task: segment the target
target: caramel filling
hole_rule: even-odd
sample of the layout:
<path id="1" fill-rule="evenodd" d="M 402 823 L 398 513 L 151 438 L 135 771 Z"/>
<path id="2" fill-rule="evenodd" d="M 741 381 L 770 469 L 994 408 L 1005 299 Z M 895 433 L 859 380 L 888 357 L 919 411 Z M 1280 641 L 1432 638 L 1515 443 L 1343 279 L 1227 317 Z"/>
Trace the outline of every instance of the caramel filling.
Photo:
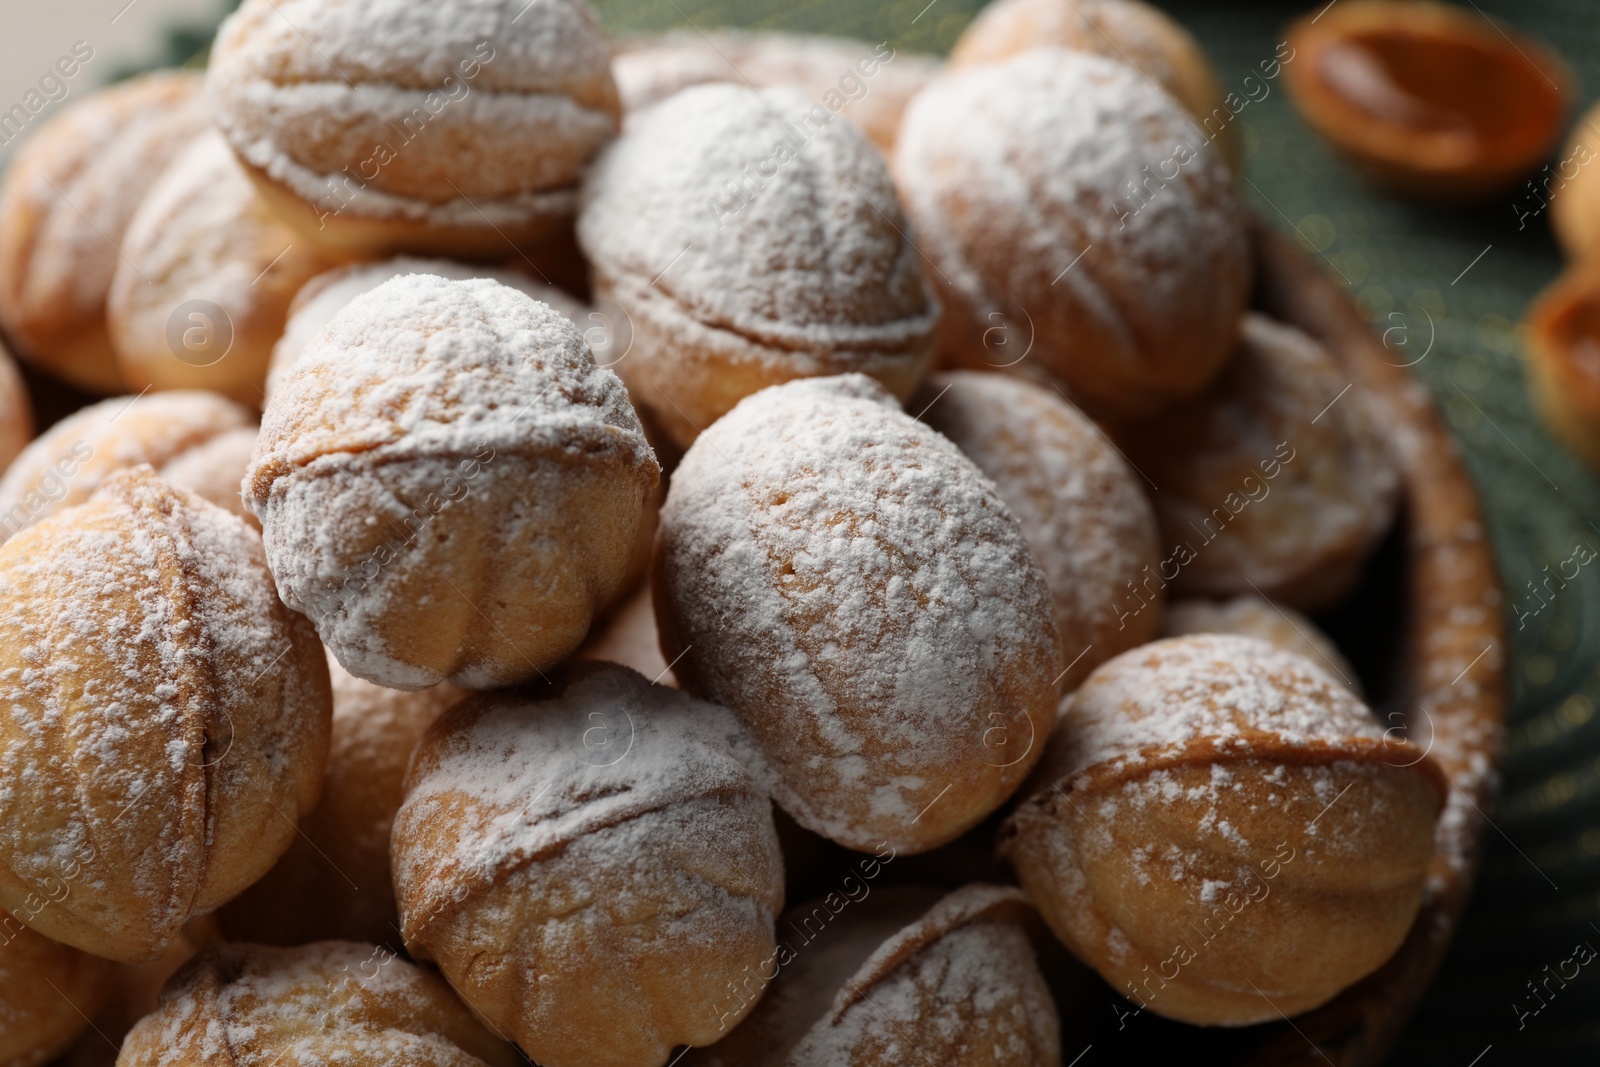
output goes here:
<path id="1" fill-rule="evenodd" d="M 1476 41 L 1391 30 L 1386 32 L 1354 34 L 1328 44 L 1318 55 L 1316 72 L 1328 89 L 1354 109 L 1382 122 L 1421 134 L 1456 138 L 1480 151 L 1501 150 L 1508 144 L 1544 138 L 1562 118 L 1563 104 L 1559 89 L 1527 57 Z"/>

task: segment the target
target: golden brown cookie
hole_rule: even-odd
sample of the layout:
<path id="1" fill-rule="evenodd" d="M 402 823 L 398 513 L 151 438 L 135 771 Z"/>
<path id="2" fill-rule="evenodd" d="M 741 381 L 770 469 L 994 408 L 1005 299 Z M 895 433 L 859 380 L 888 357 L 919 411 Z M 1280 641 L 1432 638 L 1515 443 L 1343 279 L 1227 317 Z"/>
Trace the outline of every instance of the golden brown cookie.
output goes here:
<path id="1" fill-rule="evenodd" d="M 663 512 L 653 581 L 663 654 L 686 689 L 739 712 L 775 770 L 774 797 L 800 824 L 849 848 L 924 851 L 957 837 L 1003 803 L 1038 759 L 1055 715 L 1060 660 L 1049 589 L 1019 525 L 992 482 L 948 440 L 904 413 L 882 386 L 861 374 L 791 382 L 750 396 L 697 440 L 675 472 Z"/>
<path id="2" fill-rule="evenodd" d="M 1548 207 L 1551 228 L 1569 258 L 1584 263 L 1600 259 L 1600 168 L 1590 165 L 1600 160 L 1600 105 L 1595 105 L 1574 124 L 1567 147 L 1558 163 L 1541 171 L 1520 188 L 1514 206 L 1521 230 Z"/>
<path id="3" fill-rule="evenodd" d="M 1600 270 L 1585 262 L 1568 270 L 1538 296 L 1527 313 L 1526 368 L 1534 406 L 1547 428 L 1568 448 L 1592 468 L 1600 472 Z"/>
<path id="4" fill-rule="evenodd" d="M 1158 576 L 1179 594 L 1222 598 L 1252 593 L 1309 611 L 1333 604 L 1355 584 L 1365 560 L 1394 520 L 1401 488 L 1399 468 L 1365 394 L 1327 350 L 1301 331 L 1253 312 L 1242 318 L 1238 348 L 1225 373 L 1202 395 L 1150 419 L 1107 426 L 1126 456 L 1157 485 L 1152 495 L 1164 543 Z"/>
<path id="5" fill-rule="evenodd" d="M 28 445 L 33 435 L 34 421 L 31 402 L 26 386 L 8 350 L 0 343 L 0 475 L 4 474 L 10 465 Z"/>
<path id="6" fill-rule="evenodd" d="M 216 394 L 199 390 L 111 398 L 72 414 L 41 435 L 11 465 L 0 480 L 0 542 L 61 509 L 85 502 L 109 474 L 144 463 L 162 469 L 236 432 L 253 431 L 254 419 L 250 411 Z"/>
<path id="7" fill-rule="evenodd" d="M 106 329 L 106 302 L 129 224 L 144 197 L 170 163 L 206 126 L 200 76 L 186 72 L 163 72 L 134 78 L 101 91 L 63 110 L 24 143 L 7 170 L 0 196 L 0 319 L 21 357 L 40 369 L 93 393 L 116 394 L 126 387 Z"/>
<path id="8" fill-rule="evenodd" d="M 693 85 L 724 82 L 762 88 L 789 86 L 858 126 L 885 155 L 891 155 L 903 112 L 912 97 L 936 75 L 942 65 L 937 57 L 908 52 L 885 41 L 876 44 L 851 38 L 723 28 L 705 33 L 683 30 L 620 41 L 612 67 L 624 107 L 629 112 L 641 110 Z"/>
<path id="9" fill-rule="evenodd" d="M 159 958 L 191 917 L 213 910 L 263 875 L 295 836 L 294 819 L 314 805 L 327 751 L 330 702 L 326 669 L 311 626 L 277 600 L 258 538 L 241 520 L 139 467 L 109 476 L 87 503 L 35 524 L 0 546 L 0 776 L 11 785 L 0 796 L 0 908 L 23 907 L 52 878 L 71 891 L 28 919 L 36 931 L 98 955 L 130 963 Z"/>
<path id="10" fill-rule="evenodd" d="M 0 928 L 0 1067 L 38 1067 L 68 1049 L 111 993 L 115 964 L 51 940 L 23 926 L 9 909 Z M 54 877 L 37 888 L 37 905 L 42 910 L 70 892 L 70 885 Z M 34 906 L 24 903 L 18 911 L 26 915 Z"/>
<path id="11" fill-rule="evenodd" d="M 660 472 L 620 379 L 595 364 L 576 327 L 557 311 L 493 280 L 451 281 L 425 274 L 396 278 L 357 298 L 336 315 L 272 395 L 245 488 L 246 501 L 260 519 L 278 590 L 290 606 L 311 616 L 327 646 L 351 674 L 394 688 L 420 689 L 448 679 L 467 688 L 492 688 L 535 676 L 577 650 L 597 613 L 619 588 L 634 553 L 642 507 Z"/>
<path id="12" fill-rule="evenodd" d="M 798 378 L 857 372 L 875 377 L 902 399 L 916 387 L 933 353 L 939 311 L 883 161 L 860 131 L 790 88 L 760 90 L 722 84 L 692 87 L 631 118 L 623 136 L 600 156 L 586 183 L 577 234 L 592 264 L 595 299 L 612 301 L 628 317 L 632 349 L 616 366 L 637 405 L 648 409 L 673 440 L 683 447 L 742 398 L 767 386 Z"/>
<path id="13" fill-rule="evenodd" d="M 538 282 L 522 271 L 504 267 L 473 266 L 449 260 L 402 256 L 376 262 L 351 264 L 321 274 L 307 282 L 295 295 L 282 336 L 273 348 L 265 392 L 269 393 L 286 376 L 304 350 L 314 342 L 328 322 L 352 300 L 391 279 L 412 274 L 426 274 L 453 280 L 488 278 L 520 290 L 571 319 L 582 332 L 590 327 L 585 306 L 561 290 Z"/>
<path id="14" fill-rule="evenodd" d="M 1045 575 L 1052 597 L 1065 672 L 1059 683 L 1063 693 L 1077 687 L 1099 663 L 1153 638 L 1160 630 L 1164 598 L 1156 571 L 1160 557 L 1159 533 L 1144 483 L 1101 430 L 1054 390 L 1004 375 L 962 371 L 934 375 L 908 406 L 924 422 L 947 436 L 991 479 L 1014 514 Z"/>
<path id="15" fill-rule="evenodd" d="M 1250 249 L 1227 167 L 1217 153 L 1192 147 L 1192 120 L 1177 102 L 1126 64 L 1087 53 L 1042 47 L 1007 60 L 947 72 L 918 94 L 907 111 L 895 155 L 895 178 L 946 309 L 940 356 L 953 365 L 1044 377 L 1064 384 L 1073 401 L 1094 417 L 1144 415 L 1197 392 L 1218 374 L 1232 349 L 1250 288 Z"/>
<path id="16" fill-rule="evenodd" d="M 782 906 L 782 865 L 769 799 L 745 761 L 755 759 L 736 719 L 725 710 L 663 687 L 614 664 L 581 664 L 524 693 L 480 694 L 452 708 L 426 732 L 413 759 L 393 836 L 393 872 L 407 946 L 417 959 L 432 961 L 478 1012 L 546 1067 L 666 1065 L 674 1046 L 711 1044 L 749 1008 L 725 1015 L 724 990 L 773 954 L 773 919 Z M 602 1027 L 594 1025 L 595 1004 L 615 1005 Z"/>
<path id="17" fill-rule="evenodd" d="M 258 436 L 257 426 L 246 426 L 224 432 L 177 455 L 158 470 L 159 476 L 174 486 L 190 490 L 208 501 L 237 515 L 258 530 L 260 523 L 243 503 L 240 487 Z"/>
<path id="18" fill-rule="evenodd" d="M 448 707 L 468 694 L 446 683 L 416 693 L 386 689 L 361 680 L 344 671 L 331 655 L 327 656 L 333 696 L 332 732 L 326 772 L 318 805 L 299 820 L 300 834 L 270 872 L 221 910 L 222 923 L 230 940 L 290 946 L 320 940 L 352 940 L 401 947 L 398 913 L 390 880 L 390 828 L 403 797 L 403 781 L 410 756 L 425 729 Z"/>
<path id="19" fill-rule="evenodd" d="M 1044 46 L 1089 52 L 1128 63 L 1175 97 L 1198 123 L 1198 143 L 1215 143 L 1233 169 L 1239 169 L 1239 143 L 1232 103 L 1239 103 L 1237 93 L 1226 97 L 1211 64 L 1200 45 L 1179 23 L 1152 5 L 1135 0 L 999 0 L 984 7 L 950 50 L 951 67 L 1003 61 L 1021 52 Z"/>
<path id="20" fill-rule="evenodd" d="M 1355 670 L 1330 637 L 1302 613 L 1253 594 L 1247 594 L 1222 602 L 1200 599 L 1181 600 L 1169 605 L 1163 621 L 1161 636 L 1172 637 L 1205 633 L 1238 635 L 1258 638 L 1286 651 L 1294 652 L 1333 676 L 1360 695 L 1361 687 Z"/>
<path id="21" fill-rule="evenodd" d="M 289 304 L 304 283 L 337 262 L 272 216 L 219 134 L 207 132 L 181 153 L 158 179 L 129 224 L 107 302 L 110 334 L 124 379 L 132 391 L 205 387 L 257 408 L 264 403 L 263 385 L 272 348 L 283 332 Z"/>
<path id="22" fill-rule="evenodd" d="M 1032 953 L 1027 931 L 1034 912 L 1017 889 L 972 884 L 941 898 L 938 893 L 907 887 L 870 888 L 859 878 L 850 889 L 799 905 L 780 918 L 778 950 L 753 979 L 729 991 L 730 1003 L 759 996 L 757 1007 L 724 1041 L 686 1059 L 684 1067 L 886 1067 L 908 1063 L 936 1063 L 959 1067 L 1059 1067 L 1061 1060 L 1058 1015 Z"/>
<path id="23" fill-rule="evenodd" d="M 505 256 L 516 245 L 549 236 L 573 216 L 578 181 L 594 153 L 618 131 L 620 107 L 610 69 L 611 49 L 598 19 L 584 0 L 440 0 L 397 13 L 381 0 L 247 0 L 220 28 L 211 55 L 207 86 L 218 123 L 263 193 L 283 218 L 307 238 L 328 247 L 371 256 L 413 251 L 444 255 Z"/>
<path id="24" fill-rule="evenodd" d="M 189 921 L 161 957 L 149 963 L 130 965 L 114 965 L 109 994 L 102 1009 L 94 1015 L 92 1027 L 81 1035 L 70 1051 L 59 1063 L 59 1067 L 115 1067 L 122 1042 L 137 1022 L 157 1009 L 161 990 L 167 981 L 197 953 L 223 939 L 215 913 Z"/>
<path id="25" fill-rule="evenodd" d="M 336 1063 L 350 1067 L 422 1067 L 515 1067 L 523 1061 L 510 1046 L 487 1031 L 435 973 L 400 959 L 391 950 L 364 944 L 327 941 L 290 948 L 225 944 L 206 949 L 180 971 L 164 989 L 157 1010 L 134 1027 L 117 1062 L 122 1067 L 210 1067 L 218 1062 L 267 1064 L 294 1052 L 284 1063 Z"/>
<path id="26" fill-rule="evenodd" d="M 1447 782 L 1423 750 L 1384 730 L 1367 707 L 1332 677 L 1302 658 L 1255 639 L 1228 635 L 1200 635 L 1157 641 L 1104 664 L 1069 699 L 1029 797 L 1002 830 L 1000 846 L 1030 897 L 1065 945 L 1130 1001 L 1125 1014 L 1144 1011 L 1200 1025 L 1244 1025 L 1308 1011 L 1381 966 L 1405 939 L 1421 901 Z"/>

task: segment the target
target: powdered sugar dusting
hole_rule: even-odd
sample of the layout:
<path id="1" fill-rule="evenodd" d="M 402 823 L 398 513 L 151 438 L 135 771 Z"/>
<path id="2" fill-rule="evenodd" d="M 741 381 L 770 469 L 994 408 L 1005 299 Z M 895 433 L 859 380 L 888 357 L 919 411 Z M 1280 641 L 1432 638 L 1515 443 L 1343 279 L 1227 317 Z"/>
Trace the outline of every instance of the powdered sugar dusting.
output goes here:
<path id="1" fill-rule="evenodd" d="M 933 376 L 910 408 L 927 407 L 920 418 L 952 439 L 994 482 L 1018 521 L 1044 572 L 1051 591 L 1064 664 L 1077 661 L 1066 683 L 1070 689 L 1102 661 L 1148 637 L 1155 620 L 1149 617 L 1125 628 L 1119 618 L 1127 583 L 1141 580 L 1141 569 L 1156 562 L 1158 545 L 1155 515 L 1136 475 L 1105 436 L 1074 407 L 1039 386 L 998 374 L 958 372 Z"/>
<path id="2" fill-rule="evenodd" d="M 315 460 L 383 448 L 392 459 L 475 455 L 481 448 L 518 449 L 538 444 L 587 452 L 617 450 L 642 467 L 657 467 L 620 380 L 608 370 L 597 367 L 573 324 L 553 309 L 491 279 L 452 281 L 427 274 L 394 278 L 352 300 L 328 324 L 269 402 L 245 494 L 261 516 L 274 479 Z"/>
<path id="3" fill-rule="evenodd" d="M 439 976 L 371 945 L 329 940 L 287 949 L 253 945 L 222 945 L 206 950 L 176 975 L 163 992 L 158 1010 L 140 1022 L 127 1039 L 122 1061 L 135 1067 L 170 1067 L 199 1060 L 221 1060 L 247 1067 L 268 1067 L 279 1061 L 302 1063 L 425 1063 L 464 1067 L 520 1062 L 511 1049 L 481 1029 Z"/>
<path id="4" fill-rule="evenodd" d="M 138 397 L 116 397 L 79 409 L 36 439 L 11 465 L 0 480 L 0 541 L 31 523 L 88 499 L 106 477 L 119 470 L 147 463 L 158 468 L 224 434 L 253 427 L 255 418 L 246 409 L 216 394 L 202 391 L 177 390 Z"/>
<path id="5" fill-rule="evenodd" d="M 820 1067 L 859 1062 L 981 1062 L 1018 1067 L 1059 1061 L 1059 1033 L 1054 1005 L 1034 962 L 1027 936 L 1017 919 L 1028 905 L 1017 890 L 972 884 L 941 900 L 929 913 L 883 943 L 839 991 L 827 1018 L 803 1037 L 784 1062 L 795 1067 Z"/>
<path id="6" fill-rule="evenodd" d="M 75 864 L 84 870 L 76 891 L 58 907 L 82 924 L 109 932 L 109 941 L 89 946 L 128 959 L 158 955 L 192 912 L 220 904 L 209 882 L 210 849 L 235 846 L 239 824 L 256 819 L 263 794 L 292 818 L 310 799 L 327 746 L 327 686 L 290 657 L 296 638 L 272 589 L 258 540 L 240 520 L 184 491 L 172 489 L 143 467 L 113 475 L 89 503 L 19 535 L 0 556 L 0 613 L 17 640 L 0 668 L 0 823 L 12 872 L 35 886 Z M 252 837 L 267 866 L 293 829 L 269 823 Z"/>
<path id="7" fill-rule="evenodd" d="M 1061 727 L 1062 755 L 1050 768 L 1059 781 L 1093 767 L 1132 768 L 1195 744 L 1206 744 L 1215 755 L 1246 754 L 1263 739 L 1287 746 L 1337 745 L 1356 739 L 1382 742 L 1385 733 L 1368 708 L 1344 687 L 1303 658 L 1251 637 L 1212 634 L 1166 639 L 1128 652 L 1098 669 L 1064 705 Z"/>
<path id="8" fill-rule="evenodd" d="M 791 89 L 754 90 L 720 83 L 691 88 L 630 117 L 624 136 L 602 153 L 586 181 L 578 230 L 581 243 L 600 274 L 640 289 L 640 298 L 670 299 L 703 325 L 733 331 L 779 350 L 836 349 L 905 350 L 928 336 L 939 317 L 885 166 L 870 142 L 849 123 L 807 119 L 815 103 Z M 760 184 L 742 204 L 731 193 L 748 167 Z"/>
<path id="9" fill-rule="evenodd" d="M 639 674 L 609 663 L 576 667 L 545 700 L 482 695 L 454 709 L 428 731 L 407 774 L 407 794 L 394 823 L 394 874 L 407 940 L 426 942 L 436 916 L 535 861 L 581 842 L 606 844 L 595 857 L 601 881 L 653 847 L 648 839 L 667 831 L 674 810 L 708 801 L 730 804 L 765 803 L 756 775 L 768 774 L 739 722 L 726 710 L 663 687 L 649 685 Z M 442 823 L 457 826 L 451 849 L 426 844 L 443 840 L 428 828 Z M 705 900 L 708 917 L 721 906 Z"/>
<path id="10" fill-rule="evenodd" d="M 220 126 L 241 157 L 310 202 L 336 213 L 425 220 L 438 225 L 513 225 L 548 214 L 570 212 L 582 166 L 617 129 L 618 103 L 609 68 L 610 48 L 593 12 L 582 0 L 446 0 L 420 5 L 392 0 L 331 4 L 307 0 L 250 0 L 223 24 L 214 47 L 208 83 Z"/>
<path id="11" fill-rule="evenodd" d="M 1130 182 L 1136 184 L 1177 146 L 1193 139 L 1190 121 L 1169 97 L 1123 63 L 1096 56 L 1050 48 L 1034 50 L 1006 63 L 953 72 L 935 81 L 911 103 L 897 150 L 897 171 L 904 179 L 902 191 L 925 239 L 942 252 L 929 252 L 946 273 L 964 260 L 954 235 L 934 224 L 943 214 L 931 200 L 932 191 L 917 175 L 937 176 L 942 188 L 964 183 L 996 211 L 1015 212 L 1015 233 L 1026 240 L 1025 248 L 1006 250 L 1063 270 L 1088 246 L 1116 247 L 1122 276 L 1106 282 L 1142 286 L 1151 306 L 1182 307 L 1194 301 L 1195 272 L 1206 269 L 1206 259 L 1194 257 L 1191 242 L 1243 244 L 1231 199 L 1214 196 L 1229 179 L 1221 161 L 1203 157 L 1184 170 L 1185 179 L 1166 186 L 1143 208 L 1122 221 Z M 1097 288 L 1093 271 L 1072 270 L 1059 280 L 1088 304 L 1109 308 L 1110 298 Z M 1003 293 L 987 294 L 977 275 L 966 273 L 951 280 L 969 289 L 975 306 L 985 307 Z M 1044 105 L 998 108 L 1005 98 Z M 1068 220 L 1075 241 L 1062 241 L 1061 220 Z"/>
<path id="12" fill-rule="evenodd" d="M 583 311 L 581 303 L 556 288 L 538 283 L 525 274 L 511 269 L 468 265 L 449 260 L 401 256 L 376 263 L 351 264 L 312 278 L 296 295 L 283 335 L 274 347 L 266 388 L 269 397 L 302 354 L 317 338 L 330 320 L 354 299 L 389 280 L 413 274 L 425 274 L 453 280 L 488 278 L 516 289 L 549 306 L 578 324 Z"/>
<path id="13" fill-rule="evenodd" d="M 958 775 L 980 804 L 1022 770 L 984 747 L 985 730 L 999 724 L 1016 741 L 1048 732 L 1048 712 L 1038 713 L 1059 667 L 1048 589 L 1012 515 L 994 488 L 949 441 L 900 412 L 887 392 L 862 375 L 792 382 L 754 394 L 700 437 L 676 471 L 662 515 L 657 582 L 685 653 L 678 677 L 745 715 L 779 774 L 777 797 L 801 822 L 837 840 L 868 848 L 884 837 L 902 841 L 928 803 Z"/>

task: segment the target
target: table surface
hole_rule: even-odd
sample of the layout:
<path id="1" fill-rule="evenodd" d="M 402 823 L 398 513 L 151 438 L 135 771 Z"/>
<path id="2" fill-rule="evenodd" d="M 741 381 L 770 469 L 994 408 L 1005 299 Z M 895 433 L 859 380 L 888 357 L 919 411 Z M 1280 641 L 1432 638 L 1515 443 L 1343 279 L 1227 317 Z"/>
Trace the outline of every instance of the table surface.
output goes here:
<path id="1" fill-rule="evenodd" d="M 1530 597 L 1529 583 L 1570 556 L 1579 540 L 1600 545 L 1600 482 L 1547 435 L 1533 415 L 1522 378 L 1520 318 L 1532 298 L 1562 267 L 1544 214 L 1518 220 L 1534 202 L 1513 196 L 1472 211 L 1437 209 L 1387 198 L 1364 185 L 1298 118 L 1278 81 L 1260 81 L 1259 64 L 1274 55 L 1288 21 L 1311 5 L 1170 0 L 1163 5 L 1194 32 L 1211 52 L 1224 86 L 1254 98 L 1238 116 L 1245 153 L 1246 197 L 1254 210 L 1314 253 L 1344 285 L 1393 350 L 1429 386 L 1463 448 L 1482 496 L 1507 594 L 1512 694 L 1503 782 L 1478 891 L 1452 950 L 1393 1062 L 1452 1065 L 1575 1061 L 1600 1049 L 1600 965 L 1586 968 L 1567 984 L 1550 978 L 1581 943 L 1600 949 L 1600 593 L 1600 568 L 1589 568 L 1545 606 Z M 983 3 L 979 0 L 593 0 L 615 32 L 739 26 L 848 35 L 918 51 L 944 52 Z M 1600 7 L 1591 0 L 1469 0 L 1464 4 L 1550 42 L 1576 73 L 1580 114 L 1600 89 Z M 194 51 L 197 26 L 180 27 L 168 45 L 175 62 Z"/>

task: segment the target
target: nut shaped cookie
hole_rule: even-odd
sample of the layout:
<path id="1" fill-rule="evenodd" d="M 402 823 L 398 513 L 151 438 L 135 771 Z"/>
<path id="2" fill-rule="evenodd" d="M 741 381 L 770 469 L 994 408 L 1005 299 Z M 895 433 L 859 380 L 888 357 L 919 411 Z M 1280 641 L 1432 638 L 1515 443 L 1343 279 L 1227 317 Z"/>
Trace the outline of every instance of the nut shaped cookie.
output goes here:
<path id="1" fill-rule="evenodd" d="M 1027 934 L 1034 915 L 1024 896 L 1014 888 L 971 884 L 944 896 L 914 887 L 882 887 L 858 899 L 809 901 L 782 916 L 778 954 L 758 976 L 770 984 L 733 992 L 762 997 L 750 1016 L 722 1042 L 688 1058 L 684 1067 L 880 1067 L 923 1062 L 963 1067 L 1060 1067 L 1060 1038 L 1057 1011 L 1035 961 Z"/>
<path id="2" fill-rule="evenodd" d="M 714 84 L 693 87 L 631 117 L 625 133 L 599 157 L 586 182 L 577 235 L 591 262 L 595 297 L 614 302 L 631 321 L 632 347 L 617 365 L 633 396 L 682 448 L 749 393 L 789 380 L 859 371 L 875 378 L 902 399 L 916 387 L 933 354 L 939 310 L 883 160 L 861 131 L 793 89 Z"/>
<path id="3" fill-rule="evenodd" d="M 1125 653 L 1101 667 L 1069 698 L 1029 797 L 1005 823 L 999 845 L 1027 893 L 1064 945 L 1142 1010 L 1198 1025 L 1246 1025 L 1314 1009 L 1382 965 L 1406 938 L 1421 902 L 1447 782 L 1422 747 L 1395 737 L 1350 690 L 1305 659 L 1256 639 L 1230 635 L 1199 635 L 1162 640 Z"/>
<path id="4" fill-rule="evenodd" d="M 1216 73 L 1200 44 L 1179 23 L 1155 6 L 1136 0 L 1000 0 L 985 6 L 952 48 L 950 62 L 955 67 L 1002 60 L 1033 47 L 1058 47 L 1089 52 L 1128 63 L 1174 96 L 1197 121 L 1197 143 L 1214 142 L 1236 172 L 1239 164 L 1238 130 Z M 1264 63 L 1263 72 L 1275 69 Z"/>
<path id="5" fill-rule="evenodd" d="M 1005 801 L 1038 759 L 1054 719 L 1061 664 L 1049 589 L 1016 519 L 995 487 L 951 442 L 903 412 L 883 386 L 860 374 L 792 382 L 755 393 L 700 437 L 674 472 L 658 535 L 654 593 L 663 654 L 686 689 L 740 713 L 775 771 L 774 798 L 805 827 L 851 848 L 923 851 L 957 838 Z"/>
<path id="6" fill-rule="evenodd" d="M 220 1058 L 229 1063 L 338 1064 L 351 1067 L 514 1067 L 523 1062 L 510 1045 L 487 1032 L 435 973 L 400 959 L 389 949 L 351 942 L 325 941 L 289 948 L 224 943 L 204 950 L 180 970 L 164 988 L 157 1010 L 137 1024 L 124 1043 L 118 1067 L 212 1067 Z"/>
<path id="7" fill-rule="evenodd" d="M 246 0 L 220 28 L 211 54 L 207 86 L 218 124 L 276 213 L 313 243 L 370 256 L 409 251 L 483 258 L 550 235 L 574 215 L 578 181 L 593 155 L 618 130 L 620 107 L 610 69 L 611 49 L 599 20 L 585 0 L 437 0 L 422 5 L 385 0 Z"/>
<path id="8" fill-rule="evenodd" d="M 394 881 L 407 945 L 415 958 L 433 961 L 476 1011 L 546 1067 L 613 1067 L 666 1064 L 676 1044 L 706 1045 L 719 1039 L 731 1023 L 718 1008 L 724 989 L 773 953 L 774 918 L 783 905 L 782 861 L 768 796 L 751 770 L 760 768 L 734 716 L 613 664 L 579 664 L 525 693 L 481 694 L 453 707 L 426 732 L 413 758 L 393 835 Z M 590 1008 L 597 1003 L 628 1006 L 596 1029 Z"/>
<path id="9" fill-rule="evenodd" d="M 472 690 L 492 688 L 531 677 L 561 661 L 581 644 L 596 613 L 621 585 L 633 555 L 644 499 L 659 479 L 659 468 L 620 379 L 596 364 L 573 323 L 555 310 L 493 280 L 452 281 L 424 274 L 390 280 L 340 310 L 271 396 L 244 489 L 245 500 L 262 522 L 269 561 L 284 602 L 312 617 L 323 640 L 349 673 L 390 688 L 422 689 L 447 679 Z"/>
<path id="10" fill-rule="evenodd" d="M 894 176 L 946 309 L 939 348 L 945 364 L 1038 377 L 1064 385 L 1072 401 L 1095 418 L 1145 416 L 1204 388 L 1228 360 L 1249 295 L 1252 265 L 1243 213 L 1221 154 L 1196 144 L 1193 120 L 1171 97 L 1127 64 L 1088 53 L 1039 47 L 1007 60 L 948 71 L 912 99 L 896 147 Z"/>
<path id="11" fill-rule="evenodd" d="M 201 78 L 193 73 L 165 71 L 133 78 L 95 93 L 66 107 L 20 146 L 0 188 L 0 321 L 25 361 L 84 390 L 101 395 L 116 394 L 126 388 L 107 330 L 107 301 L 129 225 L 144 198 L 169 165 L 207 126 Z"/>
<path id="12" fill-rule="evenodd" d="M 0 776 L 10 785 L 0 795 L 0 908 L 26 907 L 42 885 L 65 880 L 71 892 L 30 917 L 32 929 L 67 944 L 125 963 L 159 957 L 190 917 L 213 910 L 264 874 L 296 835 L 293 821 L 315 803 L 328 747 L 330 704 L 328 676 L 311 626 L 276 598 L 258 537 L 241 520 L 139 467 L 111 475 L 88 502 L 29 528 L 0 548 Z"/>

